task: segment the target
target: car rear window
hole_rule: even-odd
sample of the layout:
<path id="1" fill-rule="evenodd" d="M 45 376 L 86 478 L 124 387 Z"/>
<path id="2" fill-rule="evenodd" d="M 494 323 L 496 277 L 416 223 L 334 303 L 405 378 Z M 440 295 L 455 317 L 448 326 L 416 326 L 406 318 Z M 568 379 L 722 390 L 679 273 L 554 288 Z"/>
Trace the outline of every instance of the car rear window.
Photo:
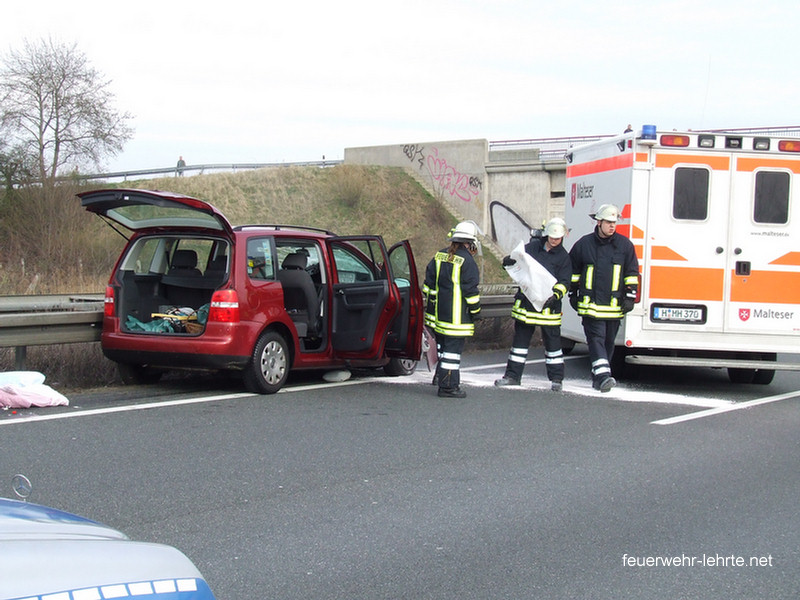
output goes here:
<path id="1" fill-rule="evenodd" d="M 188 238 L 172 236 L 151 236 L 138 239 L 131 245 L 121 266 L 122 271 L 132 271 L 138 275 L 149 274 L 165 274 L 173 263 L 173 258 L 178 250 L 186 250 L 194 253 L 197 258 L 195 268 L 203 272 L 207 269 L 212 257 L 225 255 L 227 243 L 219 240 L 203 238 Z"/>

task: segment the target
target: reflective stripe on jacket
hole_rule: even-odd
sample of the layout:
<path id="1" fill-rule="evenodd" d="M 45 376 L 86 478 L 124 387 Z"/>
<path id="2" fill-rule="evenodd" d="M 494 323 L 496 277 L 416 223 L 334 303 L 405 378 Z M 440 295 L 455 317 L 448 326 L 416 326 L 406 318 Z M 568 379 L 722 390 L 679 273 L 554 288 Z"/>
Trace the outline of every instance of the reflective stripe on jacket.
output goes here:
<path id="1" fill-rule="evenodd" d="M 578 296 L 578 304 L 577 311 L 579 315 L 599 319 L 620 319 L 625 315 L 622 311 L 622 299 L 628 290 L 636 290 L 638 283 L 639 266 L 634 247 L 629 239 L 617 233 L 608 238 L 600 238 L 595 227 L 595 231 L 580 238 L 569 252 L 572 263 L 572 289 Z"/>

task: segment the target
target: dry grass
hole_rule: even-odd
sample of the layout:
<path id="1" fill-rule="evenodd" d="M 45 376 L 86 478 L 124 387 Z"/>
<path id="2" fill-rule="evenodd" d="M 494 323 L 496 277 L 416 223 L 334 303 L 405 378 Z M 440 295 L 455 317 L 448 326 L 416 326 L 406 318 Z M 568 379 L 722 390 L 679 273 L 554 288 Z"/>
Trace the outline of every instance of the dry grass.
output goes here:
<path id="1" fill-rule="evenodd" d="M 26 352 L 25 369 L 40 372 L 46 376 L 46 384 L 66 394 L 73 390 L 82 390 L 121 384 L 115 364 L 105 358 L 102 353 L 99 343 L 84 343 L 65 346 L 36 346 L 28 347 Z M 0 348 L 0 370 L 7 371 L 16 370 L 16 354 L 14 348 Z"/>
<path id="2" fill-rule="evenodd" d="M 234 225 L 261 223 L 305 225 L 326 229 L 341 235 L 380 233 L 389 245 L 408 238 L 414 250 L 420 277 L 430 257 L 446 244 L 447 231 L 455 224 L 453 217 L 415 181 L 398 168 L 342 165 L 330 168 L 288 167 L 127 182 L 122 187 L 167 190 L 200 198 L 219 208 Z M 85 212 L 75 194 L 80 190 L 108 186 L 95 184 L 83 186 L 69 183 L 48 192 L 40 188 L 19 190 L 0 202 L 0 287 L 3 295 L 30 294 L 101 293 L 125 240 L 99 219 Z M 68 346 L 30 347 L 27 354 L 27 368 L 44 372 L 50 385 L 64 389 L 118 384 L 114 365 L 102 357 L 98 344 L 75 344 Z M 508 280 L 498 261 L 487 252 L 481 261 L 485 281 L 504 282 Z M 486 322 L 479 329 L 487 340 L 502 338 L 502 346 L 509 337 Z M 0 369 L 14 369 L 14 349 L 0 349 Z"/>

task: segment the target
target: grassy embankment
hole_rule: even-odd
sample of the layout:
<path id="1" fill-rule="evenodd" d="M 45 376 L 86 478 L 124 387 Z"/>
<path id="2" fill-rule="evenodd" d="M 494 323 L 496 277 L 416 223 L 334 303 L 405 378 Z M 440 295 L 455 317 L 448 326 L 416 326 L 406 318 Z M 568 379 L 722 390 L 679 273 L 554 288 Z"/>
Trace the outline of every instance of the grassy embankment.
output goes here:
<path id="1" fill-rule="evenodd" d="M 446 234 L 456 221 L 440 203 L 400 169 L 341 165 L 333 168 L 292 167 L 136 181 L 114 186 L 169 190 L 206 200 L 222 211 L 234 225 L 253 223 L 299 224 L 328 229 L 340 234 L 380 233 L 389 245 L 403 239 L 410 239 L 420 275 L 433 253 L 446 244 Z M 96 217 L 84 211 L 74 194 L 81 190 L 108 186 L 96 183 L 83 185 L 65 184 L 48 193 L 40 189 L 21 189 L 3 198 L 0 211 L 0 295 L 33 294 L 101 293 L 125 240 Z M 118 384 L 115 366 L 103 357 L 98 344 L 74 344 L 63 346 L 31 346 L 27 352 L 27 369 L 44 372 L 48 384 L 61 390 Z M 497 260 L 487 252 L 481 261 L 484 282 L 508 282 Z M 0 370 L 14 369 L 14 349 L 0 349 Z"/>

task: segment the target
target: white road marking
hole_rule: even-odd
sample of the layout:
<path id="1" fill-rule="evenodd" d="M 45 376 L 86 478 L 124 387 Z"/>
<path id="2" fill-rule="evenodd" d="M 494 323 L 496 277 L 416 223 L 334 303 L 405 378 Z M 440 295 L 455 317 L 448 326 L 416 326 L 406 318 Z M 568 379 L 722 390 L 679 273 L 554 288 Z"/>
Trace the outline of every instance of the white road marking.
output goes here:
<path id="1" fill-rule="evenodd" d="M 249 393 L 236 393 L 183 399 L 177 400 L 120 406 L 86 410 L 77 410 L 73 412 L 64 412 L 42 415 L 38 414 L 16 418 L 11 418 L 0 420 L 0 426 L 74 418 L 159 408 L 196 404 L 258 396 L 259 395 L 247 392 Z M 337 387 L 367 383 L 371 379 L 360 379 L 337 383 L 323 383 L 281 388 L 278 393 L 292 393 L 306 391 L 320 388 Z"/>
<path id="2" fill-rule="evenodd" d="M 743 402 L 732 403 L 728 406 L 722 406 L 706 410 L 654 421 L 650 424 L 663 425 L 669 425 L 712 416 L 738 410 L 745 409 L 760 405 L 776 402 L 797 397 L 800 397 L 800 391 L 796 391 Z"/>

